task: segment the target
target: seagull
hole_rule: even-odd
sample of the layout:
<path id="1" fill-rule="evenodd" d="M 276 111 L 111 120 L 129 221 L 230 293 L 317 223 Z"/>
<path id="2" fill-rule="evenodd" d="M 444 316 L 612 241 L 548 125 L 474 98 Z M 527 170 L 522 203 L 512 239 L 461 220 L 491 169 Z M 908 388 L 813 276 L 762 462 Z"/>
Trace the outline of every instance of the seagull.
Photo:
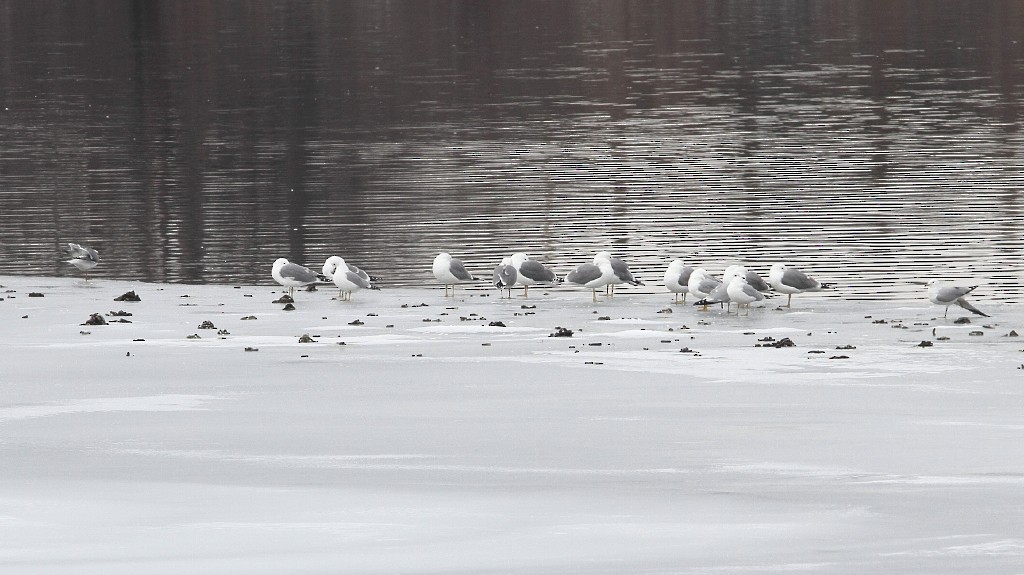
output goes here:
<path id="1" fill-rule="evenodd" d="M 518 277 L 518 273 L 512 261 L 512 257 L 506 257 L 495 267 L 492 278 L 493 282 L 496 288 L 498 288 L 502 298 L 504 298 L 504 293 L 502 290 L 509 289 L 509 299 L 511 299 L 511 289 L 517 281 Z"/>
<path id="2" fill-rule="evenodd" d="M 322 281 L 329 282 L 333 281 L 333 274 L 338 265 L 337 260 L 342 259 L 337 256 L 331 256 L 326 260 L 322 270 Z M 361 277 L 372 283 L 381 281 L 380 277 L 367 274 L 365 271 L 350 263 L 344 262 L 348 270 L 357 273 Z M 375 285 L 369 289 L 379 289 Z"/>
<path id="3" fill-rule="evenodd" d="M 727 268 L 724 275 L 728 276 L 731 270 L 734 275 L 743 275 L 749 285 L 761 293 L 766 293 L 771 290 L 771 286 L 766 282 L 755 272 L 739 265 L 737 265 Z"/>
<path id="4" fill-rule="evenodd" d="M 710 295 L 711 292 L 722 283 L 721 281 L 711 275 L 703 268 L 697 268 L 692 272 L 688 281 L 688 289 L 689 293 L 702 300 Z M 703 310 L 707 311 L 707 303 L 703 302 Z"/>
<path id="5" fill-rule="evenodd" d="M 450 254 L 442 252 L 434 259 L 432 270 L 433 274 L 437 280 L 443 284 L 445 288 L 445 297 L 448 297 L 448 288 L 451 287 L 452 297 L 455 297 L 455 286 L 459 283 L 474 282 L 478 280 L 467 271 L 462 261 L 451 257 Z"/>
<path id="6" fill-rule="evenodd" d="M 746 273 L 746 268 L 736 265 L 726 268 L 722 281 L 717 284 L 704 298 L 693 305 L 702 305 L 705 311 L 708 305 L 716 303 L 721 304 L 726 304 L 726 313 L 728 314 L 731 309 L 731 296 L 728 290 L 729 285 L 732 279 L 736 277 L 745 277 Z"/>
<path id="7" fill-rule="evenodd" d="M 593 301 L 597 303 L 597 289 L 603 286 L 607 286 L 617 279 L 610 262 L 606 259 L 597 264 L 591 263 L 586 263 L 577 267 L 566 276 L 564 281 L 591 289 L 593 296 Z"/>
<path id="8" fill-rule="evenodd" d="M 645 285 L 640 281 L 635 279 L 629 270 L 625 262 L 620 259 L 612 257 L 610 253 L 606 251 L 602 251 L 597 254 L 593 261 L 594 265 L 600 265 L 600 261 L 607 261 L 613 272 L 613 278 L 611 282 L 607 284 L 610 288 L 610 295 L 614 295 L 614 285 L 620 283 L 628 283 L 634 286 L 641 285 Z"/>
<path id="9" fill-rule="evenodd" d="M 528 290 L 530 286 L 539 283 L 560 283 L 562 280 L 548 268 L 538 261 L 531 260 L 527 254 L 520 252 L 512 255 L 510 259 L 517 273 L 517 282 L 524 287 L 524 297 L 528 297 Z"/>
<path id="10" fill-rule="evenodd" d="M 96 250 L 73 243 L 68 243 L 66 250 L 72 258 L 65 262 L 72 264 L 79 270 L 85 272 L 84 275 L 86 282 L 88 279 L 88 271 L 95 267 L 98 263 L 99 257 Z"/>
<path id="11" fill-rule="evenodd" d="M 831 284 L 823 284 L 811 278 L 797 268 L 792 268 L 780 263 L 776 263 L 771 267 L 769 278 L 769 282 L 773 288 L 777 291 L 788 295 L 786 307 L 791 307 L 791 301 L 792 295 L 809 291 L 815 292 L 831 287 Z"/>
<path id="12" fill-rule="evenodd" d="M 667 289 L 674 294 L 674 303 L 679 303 L 679 293 L 683 294 L 682 303 L 685 303 L 686 297 L 689 291 L 688 284 L 689 279 L 694 269 L 685 265 L 681 259 L 675 259 L 669 265 L 665 273 L 664 279 L 664 283 Z"/>
<path id="13" fill-rule="evenodd" d="M 731 301 L 737 303 L 737 316 L 739 313 L 739 308 L 746 306 L 748 316 L 749 314 L 750 303 L 764 300 L 765 296 L 753 286 L 749 284 L 745 274 L 741 275 L 734 275 L 728 284 L 727 289 L 729 297 Z"/>
<path id="14" fill-rule="evenodd" d="M 320 279 L 315 273 L 308 268 L 297 264 L 291 263 L 285 258 L 278 258 L 274 263 L 272 269 L 272 276 L 275 281 L 281 285 L 288 288 L 289 296 L 293 297 L 294 292 L 294 288 L 318 283 Z"/>
<path id="15" fill-rule="evenodd" d="M 931 280 L 927 283 L 929 300 L 935 304 L 945 306 L 945 312 L 943 318 L 947 317 L 949 306 L 955 304 L 975 314 L 985 317 L 990 317 L 976 308 L 963 297 L 975 290 L 979 286 L 960 287 L 954 286 L 940 282 L 936 280 Z"/>
<path id="16" fill-rule="evenodd" d="M 338 256 L 332 256 L 326 260 L 322 270 L 323 274 L 330 278 L 339 289 L 339 300 L 351 300 L 352 293 L 361 289 L 374 289 L 369 275 L 355 266 L 346 263 L 344 259 Z"/>

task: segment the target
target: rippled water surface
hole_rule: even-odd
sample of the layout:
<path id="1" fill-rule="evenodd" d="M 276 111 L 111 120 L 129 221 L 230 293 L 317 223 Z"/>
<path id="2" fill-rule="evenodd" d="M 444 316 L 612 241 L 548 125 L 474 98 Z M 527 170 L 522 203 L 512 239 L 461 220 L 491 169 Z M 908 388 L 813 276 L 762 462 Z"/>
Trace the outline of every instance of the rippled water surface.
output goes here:
<path id="1" fill-rule="evenodd" d="M 978 297 L 1018 302 L 1024 293 L 1024 204 L 1021 130 L 1024 5 L 1017 1 L 885 2 L 277 2 L 0 2 L 0 274 L 78 274 L 59 257 L 64 242 L 86 243 L 102 252 L 95 276 L 189 283 L 270 282 L 269 264 L 279 257 L 317 266 L 336 253 L 399 286 L 431 282 L 430 263 L 437 251 L 450 251 L 482 275 L 511 251 L 525 251 L 565 272 L 603 248 L 622 256 L 656 291 L 667 262 L 676 257 L 717 272 L 738 261 L 765 273 L 772 262 L 789 261 L 841 286 L 836 294 L 869 299 L 917 296 L 919 288 L 904 282 L 935 277 L 983 283 Z"/>

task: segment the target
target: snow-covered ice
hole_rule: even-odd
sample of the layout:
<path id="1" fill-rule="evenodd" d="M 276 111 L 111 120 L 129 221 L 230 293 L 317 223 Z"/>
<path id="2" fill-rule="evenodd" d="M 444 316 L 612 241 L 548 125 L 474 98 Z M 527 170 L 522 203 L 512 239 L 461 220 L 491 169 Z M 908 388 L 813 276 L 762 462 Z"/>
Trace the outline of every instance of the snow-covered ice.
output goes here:
<path id="1" fill-rule="evenodd" d="M 777 297 L 746 317 L 670 304 L 672 295 L 623 294 L 591 304 L 589 294 L 535 290 L 529 299 L 500 300 L 495 291 L 460 290 L 455 300 L 429 289 L 383 289 L 343 302 L 331 298 L 336 290 L 298 293 L 295 312 L 273 303 L 281 289 L 267 286 L 195 286 L 35 277 L 0 277 L 0 554 L 2 573 L 758 573 L 1016 573 L 1024 566 L 1024 338 L 1024 315 L 1018 305 L 983 302 L 991 316 L 963 326 L 941 318 L 923 295 L 919 301 L 857 302 L 804 294 L 786 311 Z M 131 323 L 85 326 L 90 314 L 120 310 Z M 140 294 L 141 302 L 113 302 L 128 289 Z M 770 339 L 791 338 L 795 347 L 763 347 Z M 548 337 L 558 326 L 572 329 L 573 337 Z"/>

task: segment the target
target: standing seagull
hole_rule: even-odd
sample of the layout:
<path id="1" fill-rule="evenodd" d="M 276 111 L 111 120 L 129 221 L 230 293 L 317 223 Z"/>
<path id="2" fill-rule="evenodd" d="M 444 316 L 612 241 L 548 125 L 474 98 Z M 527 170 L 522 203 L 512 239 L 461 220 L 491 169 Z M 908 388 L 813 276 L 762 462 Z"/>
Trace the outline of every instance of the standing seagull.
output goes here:
<path id="1" fill-rule="evenodd" d="M 597 303 L 597 289 L 603 286 L 607 286 L 614 281 L 616 277 L 610 263 L 606 260 L 602 260 L 599 264 L 587 263 L 581 265 L 576 268 L 566 276 L 565 282 L 585 287 L 592 290 L 593 301 Z"/>
<path id="2" fill-rule="evenodd" d="M 518 277 L 518 273 L 510 257 L 506 257 L 494 268 L 492 279 L 496 288 L 498 288 L 502 298 L 504 298 L 504 290 L 508 289 L 509 294 L 508 296 L 511 300 L 511 289 L 517 281 Z"/>
<path id="3" fill-rule="evenodd" d="M 325 263 L 323 270 L 324 275 L 328 276 L 339 289 L 339 295 L 338 299 L 342 301 L 351 300 L 352 293 L 361 289 L 373 289 L 369 275 L 355 266 L 348 265 L 342 257 L 332 255 Z"/>
<path id="4" fill-rule="evenodd" d="M 814 292 L 829 288 L 832 284 L 823 284 L 815 280 L 796 268 L 789 267 L 780 263 L 776 263 L 771 267 L 769 278 L 769 282 L 776 291 L 787 294 L 788 296 L 786 307 L 791 307 L 791 301 L 792 295 L 809 291 Z"/>
<path id="5" fill-rule="evenodd" d="M 705 311 L 710 303 L 726 304 L 726 314 L 730 313 L 732 300 L 731 293 L 728 288 L 732 280 L 737 277 L 745 277 L 746 273 L 746 269 L 742 266 L 735 265 L 727 267 L 723 276 L 723 280 L 710 291 L 705 298 L 704 298 L 693 305 L 703 305 Z"/>
<path id="6" fill-rule="evenodd" d="M 955 304 L 975 314 L 985 317 L 990 317 L 976 308 L 967 301 L 964 296 L 977 288 L 979 286 L 959 287 L 941 283 L 936 280 L 931 280 L 926 284 L 928 287 L 928 296 L 930 301 L 935 304 L 945 306 L 944 318 L 947 317 L 949 306 Z"/>
<path id="7" fill-rule="evenodd" d="M 354 265 L 345 261 L 338 256 L 331 256 L 325 262 L 322 268 L 323 280 L 328 281 L 333 281 L 333 274 L 339 266 L 338 260 L 344 263 L 348 270 L 357 274 L 363 279 L 372 283 L 381 281 L 381 278 L 367 274 L 365 271 Z M 379 289 L 375 285 L 369 289 Z"/>
<path id="8" fill-rule="evenodd" d="M 689 293 L 694 295 L 694 297 L 703 299 L 707 297 L 718 287 L 723 283 L 710 274 L 703 268 L 697 268 L 692 272 L 688 281 L 688 289 Z M 707 302 L 703 302 L 703 311 L 707 311 Z"/>
<path id="9" fill-rule="evenodd" d="M 745 274 L 741 275 L 734 275 L 730 281 L 727 287 L 728 294 L 731 301 L 737 303 L 737 315 L 739 315 L 739 307 L 746 307 L 748 316 L 751 303 L 764 300 L 764 295 L 753 286 L 749 284 Z"/>
<path id="10" fill-rule="evenodd" d="M 468 272 L 461 260 L 452 258 L 450 254 L 442 252 L 434 259 L 432 269 L 433 274 L 437 280 L 443 284 L 445 288 L 445 297 L 448 297 L 448 289 L 451 285 L 451 297 L 455 297 L 455 286 L 459 283 L 474 282 L 478 280 Z"/>
<path id="11" fill-rule="evenodd" d="M 528 297 L 528 290 L 531 285 L 542 283 L 560 283 L 562 280 L 556 276 L 553 272 L 541 263 L 537 261 L 529 259 L 527 254 L 520 252 L 511 255 L 511 263 L 514 267 L 517 273 L 517 282 L 524 287 L 524 297 Z"/>
<path id="12" fill-rule="evenodd" d="M 612 257 L 610 253 L 606 251 L 601 251 L 595 257 L 593 263 L 600 266 L 600 261 L 607 261 L 611 268 L 613 273 L 613 279 L 608 285 L 610 289 L 610 295 L 614 295 L 614 285 L 620 283 L 628 283 L 635 286 L 644 284 L 634 278 L 624 261 L 620 259 Z"/>
<path id="13" fill-rule="evenodd" d="M 685 265 L 681 259 L 675 259 L 669 264 L 664 277 L 664 283 L 667 289 L 674 294 L 674 303 L 679 303 L 679 293 L 683 294 L 682 303 L 685 303 L 686 297 L 689 291 L 688 286 L 689 279 L 694 269 Z"/>
<path id="14" fill-rule="evenodd" d="M 294 288 L 318 283 L 320 277 L 308 268 L 297 264 L 291 263 L 285 258 L 279 258 L 274 263 L 272 269 L 272 276 L 275 281 L 281 285 L 288 288 L 289 296 L 293 298 Z"/>
<path id="15" fill-rule="evenodd" d="M 71 258 L 65 262 L 72 264 L 79 270 L 85 272 L 84 275 L 86 282 L 88 279 L 88 271 L 95 267 L 98 263 L 99 258 L 96 250 L 73 243 L 69 243 L 66 251 L 70 254 Z"/>

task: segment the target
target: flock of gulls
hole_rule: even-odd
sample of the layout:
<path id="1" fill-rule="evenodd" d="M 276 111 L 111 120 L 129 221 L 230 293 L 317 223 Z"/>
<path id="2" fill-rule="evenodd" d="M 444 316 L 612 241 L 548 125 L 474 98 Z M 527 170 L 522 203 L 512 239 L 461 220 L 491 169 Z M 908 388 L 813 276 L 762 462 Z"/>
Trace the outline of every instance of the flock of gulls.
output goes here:
<path id="1" fill-rule="evenodd" d="M 730 312 L 732 303 L 748 312 L 751 304 L 762 301 L 773 291 L 787 296 L 786 308 L 791 307 L 793 294 L 822 291 L 832 286 L 816 280 L 797 268 L 778 263 L 772 266 L 767 281 L 755 272 L 739 265 L 728 266 L 720 279 L 703 268 L 687 266 L 681 259 L 675 259 L 668 265 L 662 283 L 674 295 L 675 301 L 685 303 L 688 294 L 696 299 L 694 305 L 706 310 L 711 304 L 723 304 Z M 591 290 L 593 302 L 598 302 L 598 290 L 604 287 L 606 295 L 613 296 L 616 284 L 645 285 L 631 273 L 627 264 L 605 250 L 595 255 L 592 262 L 579 265 L 562 278 L 542 263 L 521 252 L 502 259 L 493 270 L 491 283 L 510 298 L 513 287 L 522 286 L 524 297 L 528 297 L 530 286 L 568 284 Z M 295 288 L 333 284 L 339 289 L 338 300 L 350 300 L 353 293 L 365 289 L 378 289 L 374 282 L 380 281 L 337 255 L 326 260 L 319 273 L 283 258 L 276 259 L 270 273 L 277 283 L 288 289 L 290 297 L 294 297 Z M 471 275 L 463 262 L 447 253 L 441 253 L 433 260 L 432 271 L 434 276 L 445 288 L 445 297 L 454 297 L 456 285 L 478 283 L 484 280 Z M 965 296 L 979 286 L 957 286 L 933 280 L 922 284 L 928 287 L 928 298 L 933 304 L 944 306 L 947 318 L 949 306 L 956 305 L 978 315 L 989 317 L 968 302 Z M 96 250 L 71 242 L 66 249 L 72 258 L 66 261 L 85 273 L 86 281 L 89 271 L 99 263 L 99 256 Z"/>

